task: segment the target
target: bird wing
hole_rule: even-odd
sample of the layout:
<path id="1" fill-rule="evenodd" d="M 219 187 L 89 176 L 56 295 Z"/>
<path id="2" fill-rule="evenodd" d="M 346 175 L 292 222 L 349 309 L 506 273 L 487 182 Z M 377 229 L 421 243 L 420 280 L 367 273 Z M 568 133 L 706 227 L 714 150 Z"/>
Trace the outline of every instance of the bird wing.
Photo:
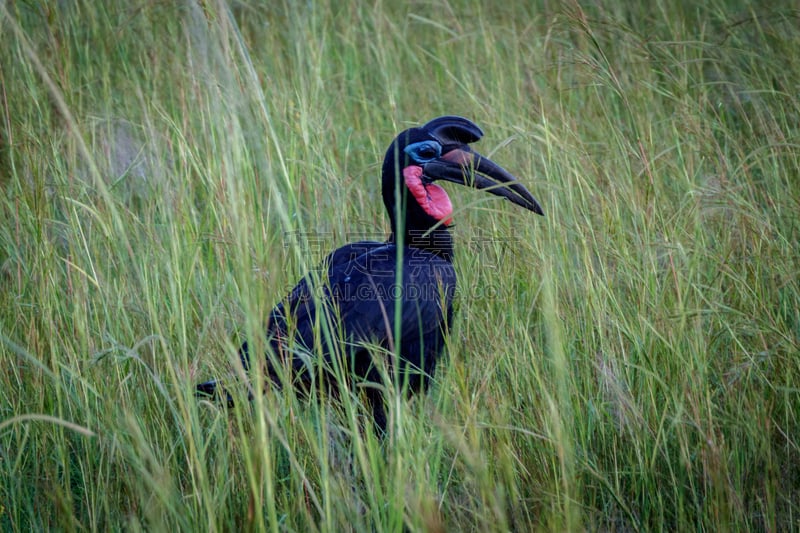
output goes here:
<path id="1" fill-rule="evenodd" d="M 286 338 L 288 331 L 287 320 L 293 317 L 291 321 L 299 324 L 307 321 L 315 316 L 316 311 L 315 307 L 316 303 L 312 288 L 323 283 L 326 278 L 336 277 L 336 273 L 343 269 L 346 273 L 349 269 L 344 266 L 356 261 L 361 256 L 373 250 L 386 246 L 385 242 L 369 241 L 359 241 L 342 246 L 328 254 L 316 270 L 308 273 L 303 277 L 286 297 L 271 311 L 267 326 L 267 333 L 273 336 Z M 287 306 L 290 312 L 286 313 Z"/>
<path id="2" fill-rule="evenodd" d="M 306 352 L 321 353 L 329 360 L 332 353 L 337 353 L 341 339 L 351 346 L 366 343 L 376 343 L 387 348 L 394 346 L 396 305 L 400 299 L 400 340 L 403 346 L 410 345 L 421 349 L 425 339 L 438 336 L 455 291 L 455 273 L 451 263 L 429 252 L 413 248 L 403 248 L 402 266 L 403 276 L 398 280 L 398 247 L 393 244 L 368 245 L 364 243 L 353 243 L 328 255 L 328 268 L 325 277 L 306 275 L 285 300 L 272 311 L 268 327 L 274 350 L 279 351 L 292 344 Z M 306 363 L 290 348 L 293 369 L 298 370 Z M 417 361 L 422 356 L 409 353 L 408 358 Z M 365 253 L 354 255 L 360 247 L 367 248 Z M 328 332 L 320 323 L 327 319 Z M 321 350 L 315 352 L 314 347 L 320 345 Z"/>

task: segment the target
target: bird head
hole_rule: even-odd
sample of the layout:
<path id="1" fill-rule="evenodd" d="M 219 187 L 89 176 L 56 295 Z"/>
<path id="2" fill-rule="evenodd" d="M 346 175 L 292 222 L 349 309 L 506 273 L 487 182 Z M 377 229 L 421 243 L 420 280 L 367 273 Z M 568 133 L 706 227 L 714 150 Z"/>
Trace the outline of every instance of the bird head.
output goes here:
<path id="1" fill-rule="evenodd" d="M 404 217 L 406 229 L 427 229 L 439 224 L 450 225 L 452 211 L 452 204 L 445 190 L 435 181 L 446 181 L 473 187 L 507 199 L 513 203 L 543 216 L 542 208 L 534 197 L 514 176 L 498 165 L 472 149 L 469 144 L 476 142 L 483 136 L 483 132 L 476 124 L 462 117 L 444 116 L 432 120 L 423 126 L 402 131 L 393 141 L 386 154 L 382 169 L 382 193 L 384 202 L 391 219 L 393 233 L 399 217 Z"/>

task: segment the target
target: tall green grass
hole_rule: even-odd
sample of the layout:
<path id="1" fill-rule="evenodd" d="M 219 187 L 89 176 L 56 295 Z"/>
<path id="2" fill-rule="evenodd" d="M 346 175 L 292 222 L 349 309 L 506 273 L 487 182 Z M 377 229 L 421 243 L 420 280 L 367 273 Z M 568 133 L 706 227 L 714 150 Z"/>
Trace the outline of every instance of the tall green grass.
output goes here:
<path id="1" fill-rule="evenodd" d="M 411 531 L 496 530 L 800 530 L 800 310 L 800 55 L 798 11 L 744 0 L 706 3 L 509 3 L 433 2 L 223 2 L 0 3 L 2 143 L 0 156 L 0 529 L 58 529 Z M 390 433 L 383 443 L 363 429 L 363 409 L 347 395 L 340 404 L 298 401 L 290 391 L 257 397 L 228 411 L 192 397 L 195 382 L 234 372 L 235 347 L 242 338 L 256 339 L 270 307 L 330 249 L 363 236 L 378 238 L 388 230 L 377 181 L 383 153 L 396 132 L 441 114 L 470 116 L 488 133 L 478 148 L 521 177 L 546 208 L 544 220 L 470 190 L 450 190 L 456 209 L 458 316 L 433 390 L 411 402 L 392 402 Z"/>

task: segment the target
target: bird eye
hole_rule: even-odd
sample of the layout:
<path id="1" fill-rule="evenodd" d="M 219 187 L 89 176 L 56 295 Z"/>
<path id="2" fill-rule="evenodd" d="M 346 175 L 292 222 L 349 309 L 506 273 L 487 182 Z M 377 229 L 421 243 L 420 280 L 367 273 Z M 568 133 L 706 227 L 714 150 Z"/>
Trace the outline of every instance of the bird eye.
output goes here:
<path id="1" fill-rule="evenodd" d="M 421 141 L 423 142 L 414 143 L 407 146 L 404 151 L 417 163 L 425 163 L 440 156 L 441 154 L 441 145 L 434 141 Z"/>

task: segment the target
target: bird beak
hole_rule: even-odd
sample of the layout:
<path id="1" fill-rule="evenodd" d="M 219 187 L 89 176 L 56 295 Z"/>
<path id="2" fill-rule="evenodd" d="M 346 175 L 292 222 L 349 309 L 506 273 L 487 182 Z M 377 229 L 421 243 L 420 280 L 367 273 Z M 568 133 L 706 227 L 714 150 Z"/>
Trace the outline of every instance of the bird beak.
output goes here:
<path id="1" fill-rule="evenodd" d="M 532 195 L 514 176 L 492 161 L 467 147 L 463 146 L 449 151 L 438 158 L 426 163 L 423 168 L 423 179 L 432 182 L 438 180 L 443 180 L 484 190 L 492 194 L 506 198 L 513 203 L 540 215 L 545 215 L 539 203 Z"/>

